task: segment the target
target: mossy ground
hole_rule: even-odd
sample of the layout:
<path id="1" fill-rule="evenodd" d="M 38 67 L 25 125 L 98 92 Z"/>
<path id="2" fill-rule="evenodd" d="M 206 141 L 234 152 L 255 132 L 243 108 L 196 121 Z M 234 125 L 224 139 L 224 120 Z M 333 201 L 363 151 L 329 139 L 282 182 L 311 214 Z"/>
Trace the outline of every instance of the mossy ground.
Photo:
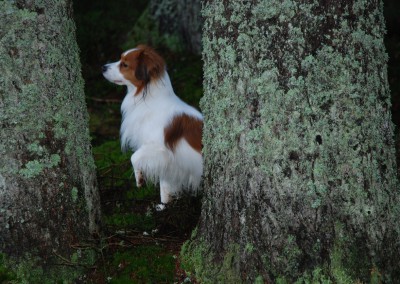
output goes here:
<path id="1" fill-rule="evenodd" d="M 176 48 L 177 42 L 165 36 L 161 39 L 154 23 L 148 22 L 147 1 L 139 1 L 133 5 L 127 0 L 112 2 L 105 0 L 95 1 L 74 1 L 78 40 L 81 50 L 81 58 L 85 83 L 85 90 L 90 117 L 90 127 L 93 149 L 97 170 L 98 185 L 100 190 L 104 232 L 98 260 L 82 281 L 88 283 L 179 283 L 190 280 L 180 267 L 179 256 L 182 244 L 190 235 L 199 218 L 200 210 L 200 197 L 194 198 L 185 195 L 162 212 L 157 212 L 154 208 L 159 202 L 159 186 L 148 184 L 140 189 L 136 187 L 130 160 L 131 153 L 122 153 L 119 140 L 119 129 L 121 121 L 120 106 L 127 89 L 110 83 L 103 78 L 100 67 L 104 64 L 118 60 L 121 52 L 140 43 L 150 44 L 162 54 L 166 61 L 174 90 L 183 100 L 196 107 L 202 94 L 202 64 L 200 56 L 184 52 L 182 48 Z"/>
<path id="2" fill-rule="evenodd" d="M 188 196 L 183 196 L 174 202 L 165 211 L 157 212 L 154 207 L 159 201 L 159 194 L 157 185 L 147 185 L 140 189 L 136 187 L 130 163 L 130 153 L 121 153 L 118 140 L 109 140 L 93 148 L 98 174 L 99 189 L 101 193 L 104 235 L 99 253 L 100 258 L 84 279 L 84 283 L 164 283 L 183 282 L 185 278 L 190 280 L 179 266 L 179 254 L 182 244 L 189 236 L 199 217 L 200 209 L 200 197 L 195 198 Z"/>
<path id="3" fill-rule="evenodd" d="M 7 266 L 6 268 L 5 260 L 5 256 L 2 254 L 0 254 L 0 283 L 6 283 L 13 280 L 16 280 L 16 276 L 14 272 L 10 271 Z"/>

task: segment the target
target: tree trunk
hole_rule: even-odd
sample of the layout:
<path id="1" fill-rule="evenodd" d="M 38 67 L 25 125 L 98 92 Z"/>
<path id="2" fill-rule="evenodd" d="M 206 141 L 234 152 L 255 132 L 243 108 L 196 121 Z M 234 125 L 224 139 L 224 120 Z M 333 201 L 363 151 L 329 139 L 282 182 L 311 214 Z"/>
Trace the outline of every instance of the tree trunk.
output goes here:
<path id="1" fill-rule="evenodd" d="M 27 1 L 0 1 L 0 183 L 0 252 L 8 256 L 10 263 L 16 260 L 19 265 L 16 270 L 23 271 L 23 263 L 33 266 L 36 260 L 43 266 L 44 276 L 48 268 L 63 262 L 63 258 L 69 260 L 73 255 L 73 262 L 84 262 L 84 251 L 80 251 L 78 244 L 98 233 L 100 213 L 94 163 L 91 153 L 88 125 L 88 117 L 84 97 L 78 49 L 75 38 L 75 28 L 72 17 L 71 1 Z M 56 275 L 56 279 L 64 279 L 62 275 Z"/>
<path id="2" fill-rule="evenodd" d="M 204 76 L 205 94 L 201 104 L 205 119 L 203 142 L 205 191 L 201 219 L 193 239 L 184 246 L 182 255 L 187 269 L 195 272 L 203 283 L 223 281 L 227 283 L 245 282 L 290 283 L 305 281 L 320 283 L 328 279 L 336 283 L 369 282 L 376 278 L 388 283 L 400 279 L 399 220 L 400 193 L 397 181 L 386 62 L 387 58 L 383 43 L 385 29 L 381 1 L 276 1 L 227 1 L 205 0 L 203 10 L 205 21 L 203 40 Z"/>
<path id="3" fill-rule="evenodd" d="M 158 24 L 158 26 L 161 32 L 176 36 L 183 42 L 187 49 L 196 54 L 201 54 L 201 31 L 202 23 L 200 15 L 201 5 L 200 0 L 152 0 L 150 3 L 150 12 L 152 16 Z"/>

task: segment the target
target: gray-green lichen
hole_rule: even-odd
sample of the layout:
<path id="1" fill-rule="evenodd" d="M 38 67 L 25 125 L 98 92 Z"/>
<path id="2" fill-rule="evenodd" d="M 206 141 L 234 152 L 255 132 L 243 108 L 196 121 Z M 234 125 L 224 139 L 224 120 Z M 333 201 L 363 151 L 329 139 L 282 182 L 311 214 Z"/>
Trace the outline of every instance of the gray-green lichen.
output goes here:
<path id="1" fill-rule="evenodd" d="M 51 168 L 55 167 L 59 165 L 61 159 L 59 155 L 57 154 L 52 154 L 44 159 L 28 161 L 23 168 L 19 170 L 19 174 L 24 177 L 27 178 L 32 178 L 38 176 L 42 173 L 45 168 Z"/>
<path id="2" fill-rule="evenodd" d="M 84 98 L 79 53 L 75 38 L 75 26 L 71 16 L 72 9 L 70 1 L 53 0 L 39 0 L 37 1 L 0 1 L 0 177 L 0 208 L 5 210 L 0 217 L 0 251 L 14 255 L 22 255 L 15 248 L 25 248 L 29 253 L 29 248 L 39 247 L 44 250 L 37 254 L 50 254 L 56 248 L 67 254 L 70 249 L 69 244 L 98 231 L 99 205 L 95 179 L 95 168 L 91 154 L 87 111 Z"/>
<path id="3" fill-rule="evenodd" d="M 338 278 L 369 281 L 371 268 L 380 272 L 388 283 L 395 280 L 400 270 L 398 261 L 400 228 L 398 224 L 400 200 L 396 169 L 386 65 L 387 60 L 383 40 L 385 30 L 381 3 L 360 0 L 322 4 L 317 1 L 302 2 L 269 0 L 252 2 L 234 1 L 206 1 L 202 11 L 205 21 L 203 40 L 204 80 L 205 93 L 200 105 L 205 117 L 203 138 L 205 165 L 205 199 L 198 234 L 205 252 L 212 251 L 221 258 L 233 243 L 239 245 L 235 269 L 253 281 L 260 274 L 267 282 L 284 278 L 290 283 L 302 278 L 332 281 Z M 347 262 L 336 261 L 335 273 L 330 271 L 329 263 L 340 255 L 342 260 L 351 255 L 357 255 Z M 214 269 L 217 261 L 200 263 L 201 270 Z M 343 235 L 348 236 L 338 241 L 337 223 L 343 224 Z M 255 247 L 251 254 L 246 248 L 250 242 Z M 366 245 L 357 247 L 360 242 Z"/>

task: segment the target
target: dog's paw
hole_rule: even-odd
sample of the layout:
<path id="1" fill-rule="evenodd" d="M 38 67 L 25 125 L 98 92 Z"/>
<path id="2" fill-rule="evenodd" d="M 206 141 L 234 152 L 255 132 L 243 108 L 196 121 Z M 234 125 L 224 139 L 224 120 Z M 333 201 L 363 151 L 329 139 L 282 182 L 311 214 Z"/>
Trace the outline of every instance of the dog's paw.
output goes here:
<path id="1" fill-rule="evenodd" d="M 157 204 L 155 207 L 156 211 L 160 212 L 161 211 L 165 210 L 166 208 L 166 204 L 160 203 L 161 204 Z"/>
<path id="2" fill-rule="evenodd" d="M 137 188 L 141 188 L 144 184 L 144 182 L 145 184 L 144 179 L 141 179 L 137 181 L 136 184 Z"/>
<path id="3" fill-rule="evenodd" d="M 140 172 L 136 178 L 136 185 L 139 189 L 140 188 L 145 184 L 145 180 L 141 172 Z"/>

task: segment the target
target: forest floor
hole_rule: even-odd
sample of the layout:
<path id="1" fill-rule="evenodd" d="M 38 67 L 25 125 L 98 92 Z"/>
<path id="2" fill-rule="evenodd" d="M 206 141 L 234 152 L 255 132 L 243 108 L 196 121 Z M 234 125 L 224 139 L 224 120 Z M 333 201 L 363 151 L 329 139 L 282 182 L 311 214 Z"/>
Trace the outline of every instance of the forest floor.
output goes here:
<path id="1" fill-rule="evenodd" d="M 180 264 L 180 252 L 182 245 L 190 236 L 198 221 L 201 208 L 201 198 L 185 196 L 177 200 L 160 213 L 155 210 L 155 205 L 159 203 L 159 186 L 149 184 L 140 189 L 136 187 L 130 160 L 131 153 L 122 153 L 119 141 L 119 130 L 121 121 L 120 106 L 125 95 L 126 89 L 112 84 L 105 80 L 101 73 L 101 65 L 120 59 L 120 53 L 141 43 L 147 43 L 153 46 L 166 60 L 170 77 L 175 91 L 183 100 L 197 108 L 202 94 L 202 64 L 200 56 L 184 52 L 182 48 L 175 49 L 168 46 L 166 35 L 159 35 L 156 26 L 149 22 L 147 9 L 148 1 L 140 0 L 133 5 L 130 0 L 109 1 L 105 0 L 94 1 L 82 0 L 74 2 L 75 21 L 77 26 L 77 38 L 81 53 L 82 70 L 85 83 L 85 93 L 90 119 L 90 131 L 92 139 L 93 153 L 97 169 L 98 186 L 100 193 L 103 224 L 103 232 L 97 261 L 81 282 L 88 283 L 197 283 L 194 279 L 186 275 Z"/>
<path id="2" fill-rule="evenodd" d="M 122 154 L 118 140 L 111 140 L 94 147 L 93 152 L 97 168 L 98 182 L 101 199 L 101 206 L 103 218 L 103 233 L 98 261 L 84 279 L 84 283 L 197 283 L 194 279 L 188 276 L 181 267 L 180 260 L 180 252 L 182 244 L 189 238 L 198 221 L 201 207 L 200 197 L 183 196 L 171 204 L 163 211 L 155 211 L 155 205 L 159 203 L 159 196 L 158 187 L 153 185 L 146 185 L 140 189 L 136 187 L 130 162 L 130 153 Z"/>

